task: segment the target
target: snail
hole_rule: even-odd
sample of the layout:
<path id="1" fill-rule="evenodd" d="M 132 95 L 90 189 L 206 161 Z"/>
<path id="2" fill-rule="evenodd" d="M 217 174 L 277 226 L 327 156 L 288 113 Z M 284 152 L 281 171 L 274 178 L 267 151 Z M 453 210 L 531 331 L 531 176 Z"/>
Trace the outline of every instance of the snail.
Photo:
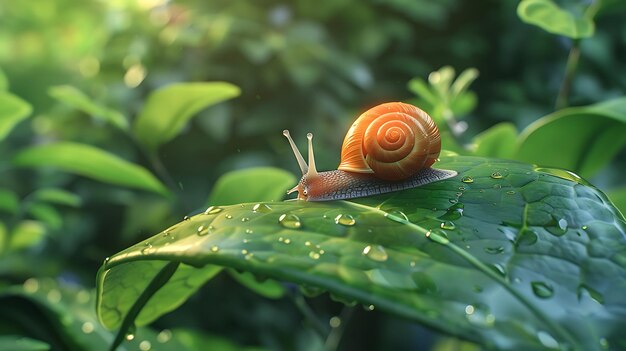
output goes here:
<path id="1" fill-rule="evenodd" d="M 315 163 L 312 143 L 313 135 L 308 132 L 308 166 L 298 150 L 287 129 L 282 132 L 288 140 L 302 172 L 302 177 L 298 184 L 286 194 L 298 191 L 298 199 L 312 201 L 338 200 L 369 196 L 412 188 L 456 176 L 456 171 L 430 168 L 438 158 L 441 148 L 441 140 L 437 126 L 427 113 L 412 105 L 398 102 L 390 102 L 376 106 L 363 113 L 351 126 L 343 142 L 340 165 L 336 171 L 317 172 Z"/>

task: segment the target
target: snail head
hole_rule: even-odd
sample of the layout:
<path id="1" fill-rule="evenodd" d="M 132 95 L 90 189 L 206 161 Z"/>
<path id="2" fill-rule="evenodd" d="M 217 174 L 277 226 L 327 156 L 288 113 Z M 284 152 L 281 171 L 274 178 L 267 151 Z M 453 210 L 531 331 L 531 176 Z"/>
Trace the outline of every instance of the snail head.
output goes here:
<path id="1" fill-rule="evenodd" d="M 313 148 L 312 143 L 313 135 L 310 133 L 307 134 L 308 144 L 308 157 L 309 163 L 307 164 L 292 139 L 288 130 L 284 130 L 283 134 L 289 142 L 297 161 L 302 173 L 302 177 L 298 184 L 287 192 L 287 195 L 297 191 L 299 200 L 307 200 L 311 190 L 311 186 L 315 184 L 318 177 L 318 173 L 316 169 Z"/>

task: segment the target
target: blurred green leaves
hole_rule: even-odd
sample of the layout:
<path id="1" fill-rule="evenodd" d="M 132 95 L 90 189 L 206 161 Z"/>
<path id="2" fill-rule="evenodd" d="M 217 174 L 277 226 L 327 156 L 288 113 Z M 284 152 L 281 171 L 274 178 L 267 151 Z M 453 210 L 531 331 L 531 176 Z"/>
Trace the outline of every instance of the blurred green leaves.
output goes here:
<path id="1" fill-rule="evenodd" d="M 129 129 L 129 124 L 127 119 L 120 112 L 101 105 L 93 101 L 86 95 L 84 93 L 72 86 L 64 85 L 52 87 L 48 90 L 49 95 L 61 102 L 62 102 L 69 106 L 79 110 L 95 118 L 103 121 L 125 131 Z"/>
<path id="2" fill-rule="evenodd" d="M 473 153 L 478 156 L 495 157 L 505 159 L 513 158 L 516 150 L 516 146 L 515 142 L 518 134 L 515 125 L 509 122 L 503 122 L 493 126 L 474 137 L 473 142 Z"/>
<path id="3" fill-rule="evenodd" d="M 140 142 L 150 150 L 154 150 L 163 143 L 170 140 L 179 134 L 188 121 L 201 110 L 218 103 L 235 97 L 240 94 L 240 89 L 235 85 L 224 82 L 209 82 L 205 83 L 176 83 L 160 89 L 150 94 L 141 112 L 135 122 L 133 129 L 134 134 Z"/>
<path id="4" fill-rule="evenodd" d="M 230 205 L 243 202 L 264 201 L 272 201 L 279 200 L 283 198 L 287 190 L 296 185 L 297 179 L 290 173 L 280 169 L 269 167 L 257 167 L 229 172 L 223 175 L 217 180 L 209 198 L 208 204 Z"/>
<path id="5" fill-rule="evenodd" d="M 32 111 L 32 107 L 28 103 L 14 95 L 7 92 L 0 91 L 0 141 L 3 140 L 18 123 L 28 117 Z"/>
<path id="6" fill-rule="evenodd" d="M 9 89 L 9 83 L 7 78 L 3 70 L 0 67 L 0 91 L 5 91 Z"/>
<path id="7" fill-rule="evenodd" d="M 539 27 L 548 32 L 569 37 L 573 39 L 585 38 L 593 36 L 595 30 L 595 26 L 592 18 L 585 16 L 577 16 L 561 8 L 551 0 L 524 0 L 519 3 L 517 10 L 518 16 L 525 22 Z"/>
<path id="8" fill-rule="evenodd" d="M 70 142 L 59 142 L 57 143 L 35 146 L 20 151 L 13 159 L 13 165 L 24 167 L 53 167 L 60 170 L 80 175 L 100 181 L 116 185 L 145 190 L 160 194 L 169 197 L 169 192 L 162 183 L 143 167 L 133 164 L 105 151 L 89 145 Z"/>

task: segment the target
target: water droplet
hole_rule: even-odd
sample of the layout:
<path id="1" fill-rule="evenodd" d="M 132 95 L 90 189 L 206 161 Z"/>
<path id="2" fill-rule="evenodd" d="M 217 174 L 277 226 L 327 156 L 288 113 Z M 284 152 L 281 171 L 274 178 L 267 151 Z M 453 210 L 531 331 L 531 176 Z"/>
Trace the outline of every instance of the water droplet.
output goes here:
<path id="1" fill-rule="evenodd" d="M 248 228 L 248 229 L 245 230 L 245 233 L 248 234 L 252 234 L 253 232 L 253 230 Z"/>
<path id="2" fill-rule="evenodd" d="M 242 243 L 246 244 L 251 240 L 247 239 L 244 239 L 243 238 Z"/>
<path id="3" fill-rule="evenodd" d="M 184 216 L 183 219 L 185 221 L 189 220 L 191 218 L 188 216 Z"/>
<path id="4" fill-rule="evenodd" d="M 279 222 L 283 227 L 291 229 L 296 229 L 300 228 L 302 224 L 301 223 L 300 219 L 295 215 L 291 214 L 282 214 L 279 218 Z"/>
<path id="5" fill-rule="evenodd" d="M 206 230 L 204 229 L 209 229 L 203 225 L 200 225 L 197 229 L 197 233 L 199 234 L 203 232 L 204 231 Z"/>
<path id="6" fill-rule="evenodd" d="M 290 244 L 291 242 L 292 241 L 288 238 L 284 239 L 283 243 L 286 244 Z"/>
<path id="7" fill-rule="evenodd" d="M 209 206 L 203 213 L 207 215 L 216 214 L 222 211 L 223 209 L 217 206 Z"/>
<path id="8" fill-rule="evenodd" d="M 146 340 L 144 340 L 140 342 L 139 347 L 140 351 L 149 351 L 151 349 L 151 345 L 150 341 Z"/>
<path id="9" fill-rule="evenodd" d="M 305 246 L 309 247 L 310 246 L 313 244 L 309 241 L 305 241 Z"/>
<path id="10" fill-rule="evenodd" d="M 497 263 L 491 265 L 492 269 L 501 276 L 504 277 L 506 277 L 507 273 L 505 269 L 501 264 Z"/>
<path id="11" fill-rule="evenodd" d="M 363 249 L 362 254 L 369 258 L 370 259 L 379 262 L 383 262 L 387 260 L 388 259 L 388 255 L 385 250 L 383 246 L 379 245 L 368 245 Z"/>
<path id="12" fill-rule="evenodd" d="M 28 293 L 34 293 L 38 291 L 39 289 L 39 281 L 34 278 L 30 278 L 25 281 L 24 280 L 23 287 L 24 291 Z"/>
<path id="13" fill-rule="evenodd" d="M 84 322 L 81 327 L 82 332 L 86 334 L 89 334 L 93 332 L 95 328 L 94 327 L 93 323 L 89 322 Z"/>
<path id="14" fill-rule="evenodd" d="M 559 349 L 559 344 L 555 338 L 551 335 L 548 333 L 544 331 L 539 331 L 537 334 L 538 339 L 543 346 L 550 349 Z"/>
<path id="15" fill-rule="evenodd" d="M 461 181 L 465 183 L 473 183 L 474 181 L 474 179 L 470 176 L 464 176 Z"/>
<path id="16" fill-rule="evenodd" d="M 466 187 L 465 186 L 461 186 L 457 188 L 460 190 L 463 191 L 467 190 L 466 189 Z"/>
<path id="17" fill-rule="evenodd" d="M 315 260 L 319 259 L 321 255 L 319 253 L 312 251 L 310 252 L 309 253 L 309 257 Z"/>
<path id="18" fill-rule="evenodd" d="M 242 251 L 241 249 L 241 253 L 244 255 L 247 255 L 248 254 L 248 250 L 244 249 Z"/>
<path id="19" fill-rule="evenodd" d="M 516 192 L 512 190 L 508 191 L 505 193 L 508 195 L 514 195 Z"/>
<path id="20" fill-rule="evenodd" d="M 246 222 L 250 220 L 251 219 L 247 217 L 243 217 L 241 220 L 242 222 Z"/>
<path id="21" fill-rule="evenodd" d="M 565 234 L 566 233 L 568 228 L 568 224 L 567 220 L 563 218 L 558 219 L 556 218 L 552 218 L 554 219 L 553 226 L 548 226 L 547 225 L 546 230 L 552 234 L 557 236 L 561 236 Z"/>
<path id="22" fill-rule="evenodd" d="M 494 179 L 499 179 L 503 178 L 502 174 L 498 171 L 495 171 L 489 176 Z"/>
<path id="23" fill-rule="evenodd" d="M 449 198 L 449 202 L 453 204 L 454 204 L 458 203 L 458 199 L 454 198 L 450 199 Z"/>
<path id="24" fill-rule="evenodd" d="M 608 350 L 610 345 L 607 339 L 605 338 L 600 338 L 599 341 L 599 343 L 602 349 L 604 350 Z"/>
<path id="25" fill-rule="evenodd" d="M 254 205 L 252 209 L 253 211 L 254 212 L 267 213 L 272 211 L 271 207 L 269 205 L 265 204 L 258 203 Z"/>
<path id="26" fill-rule="evenodd" d="M 483 327 L 493 327 L 496 319 L 494 315 L 490 313 L 488 306 L 480 303 L 472 304 L 466 306 L 464 310 L 467 320 L 472 324 Z"/>
<path id="27" fill-rule="evenodd" d="M 232 215 L 228 214 L 226 214 L 225 217 L 227 219 L 231 219 L 234 217 Z"/>
<path id="28" fill-rule="evenodd" d="M 245 260 L 249 260 L 253 258 L 254 254 L 252 253 L 250 253 L 244 256 Z"/>
<path id="29" fill-rule="evenodd" d="M 339 317 L 335 316 L 334 316 L 330 318 L 329 323 L 330 327 L 333 328 L 338 328 L 341 324 L 341 320 Z"/>
<path id="30" fill-rule="evenodd" d="M 584 225 L 581 227 L 583 230 L 587 230 L 588 228 L 588 226 L 587 225 Z"/>
<path id="31" fill-rule="evenodd" d="M 415 261 L 411 261 L 409 264 L 411 268 L 414 268 L 416 266 L 416 262 Z"/>
<path id="32" fill-rule="evenodd" d="M 501 184 L 495 184 L 494 186 L 493 184 L 493 189 L 501 189 L 502 185 L 501 187 Z"/>
<path id="33" fill-rule="evenodd" d="M 131 332 L 131 333 L 126 334 L 125 339 L 128 341 L 132 341 L 135 337 L 134 333 Z"/>
<path id="34" fill-rule="evenodd" d="M 439 229 L 433 229 L 435 230 L 430 230 L 425 234 L 427 238 L 428 238 L 433 241 L 445 245 L 449 243 L 449 240 L 446 233 L 443 230 Z"/>
<path id="35" fill-rule="evenodd" d="M 504 248 L 501 246 L 497 246 L 499 247 L 487 247 L 484 249 L 486 253 L 493 254 L 499 254 L 503 252 L 504 252 Z"/>
<path id="36" fill-rule="evenodd" d="M 356 222 L 356 221 L 351 215 L 347 214 L 339 214 L 334 219 L 336 224 L 340 224 L 346 226 L 352 226 L 357 223 Z"/>
<path id="37" fill-rule="evenodd" d="M 449 221 L 445 221 L 447 222 L 443 222 L 440 224 L 440 228 L 446 230 L 452 230 L 456 229 L 456 225 L 453 222 Z"/>
<path id="38" fill-rule="evenodd" d="M 158 333 L 156 338 L 159 343 L 165 343 L 169 341 L 172 337 L 172 333 L 170 330 L 166 329 L 165 329 Z"/>
<path id="39" fill-rule="evenodd" d="M 364 305 L 363 308 L 364 306 L 364 310 L 369 311 L 373 311 L 375 308 L 376 307 L 372 304 L 368 305 Z"/>
<path id="40" fill-rule="evenodd" d="M 579 300 L 586 294 L 590 297 L 597 302 L 601 304 L 604 304 L 604 298 L 602 294 L 596 290 L 585 284 L 580 284 L 578 288 L 577 295 Z"/>
<path id="41" fill-rule="evenodd" d="M 519 235 L 518 239 L 517 240 L 516 245 L 521 246 L 527 246 L 535 244 L 538 240 L 538 236 L 536 232 L 532 229 L 524 228 Z"/>
<path id="42" fill-rule="evenodd" d="M 156 252 L 156 248 L 153 247 L 151 243 L 146 242 L 144 246 L 145 246 L 141 251 L 142 254 L 146 255 L 151 254 L 155 252 Z"/>
<path id="43" fill-rule="evenodd" d="M 215 253 L 219 251 L 219 247 L 216 245 L 215 245 L 211 247 L 210 250 L 211 252 Z"/>
<path id="44" fill-rule="evenodd" d="M 408 223 L 409 221 L 407 216 L 401 211 L 394 210 L 387 213 L 386 212 L 384 216 L 389 219 L 396 222 L 401 223 Z"/>
<path id="45" fill-rule="evenodd" d="M 530 283 L 533 291 L 536 296 L 545 299 L 549 298 L 553 296 L 554 292 L 553 288 L 551 286 L 544 282 L 535 281 Z"/>
<path id="46" fill-rule="evenodd" d="M 440 219 L 453 221 L 457 220 L 463 216 L 464 208 L 464 204 L 462 203 L 456 203 L 447 209 L 446 213 L 439 217 Z"/>

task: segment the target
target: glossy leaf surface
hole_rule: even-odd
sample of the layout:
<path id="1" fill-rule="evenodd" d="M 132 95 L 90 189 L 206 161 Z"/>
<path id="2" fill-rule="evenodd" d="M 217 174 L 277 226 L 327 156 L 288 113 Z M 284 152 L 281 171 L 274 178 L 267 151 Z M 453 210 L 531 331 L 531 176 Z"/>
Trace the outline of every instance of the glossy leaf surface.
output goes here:
<path id="1" fill-rule="evenodd" d="M 155 149 L 161 144 L 172 139 L 179 134 L 188 121 L 203 109 L 215 104 L 240 95 L 240 89 L 232 84 L 224 82 L 209 82 L 205 83 L 183 83 L 173 84 L 160 89 L 151 94 L 134 124 L 134 133 L 140 142 L 150 149 Z"/>
<path id="2" fill-rule="evenodd" d="M 52 167 L 107 183 L 155 192 L 167 196 L 168 191 L 163 184 L 146 169 L 107 152 L 89 145 L 69 142 L 56 143 L 31 147 L 20 152 L 14 157 L 13 162 L 16 166 L 31 167 Z"/>
<path id="3" fill-rule="evenodd" d="M 626 98 L 621 98 L 583 107 L 574 107 L 560 110 L 540 119 L 526 128 L 520 137 L 518 144 L 519 148 L 515 157 L 519 160 L 536 164 L 567 169 L 575 172 L 586 178 L 591 177 L 614 158 L 618 152 L 626 145 Z"/>
<path id="4" fill-rule="evenodd" d="M 101 320 L 108 328 L 118 328 L 127 310 L 118 301 L 135 301 L 166 262 L 182 262 L 179 266 L 187 271 L 197 267 L 220 265 L 323 289 L 346 300 L 353 300 L 418 321 L 452 334 L 501 349 L 544 349 L 567 346 L 577 349 L 597 349 L 606 344 L 624 347 L 625 340 L 621 331 L 626 325 L 626 223 L 604 195 L 568 172 L 508 161 L 471 157 L 442 158 L 437 167 L 458 170 L 459 176 L 406 191 L 347 201 L 316 203 L 294 201 L 213 207 L 111 257 L 101 269 L 98 279 L 99 293 L 98 307 Z M 168 294 L 182 296 L 189 293 L 183 289 L 171 289 Z"/>
<path id="5" fill-rule="evenodd" d="M 0 140 L 3 140 L 17 124 L 29 116 L 32 111 L 32 107 L 27 102 L 12 94 L 0 91 Z"/>

